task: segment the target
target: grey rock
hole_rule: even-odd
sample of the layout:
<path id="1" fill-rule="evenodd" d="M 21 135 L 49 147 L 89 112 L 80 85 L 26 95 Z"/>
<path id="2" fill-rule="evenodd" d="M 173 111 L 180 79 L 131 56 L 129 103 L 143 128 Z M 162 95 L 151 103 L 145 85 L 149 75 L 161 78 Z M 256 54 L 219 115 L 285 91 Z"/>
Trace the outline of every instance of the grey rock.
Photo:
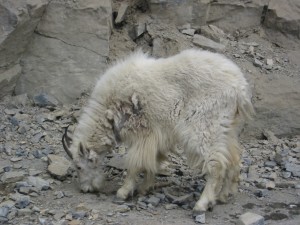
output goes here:
<path id="1" fill-rule="evenodd" d="M 10 160 L 10 161 L 15 162 L 21 161 L 23 158 L 21 157 L 12 157 Z"/>
<path id="2" fill-rule="evenodd" d="M 269 191 L 270 190 L 274 189 L 276 185 L 275 186 L 275 182 L 271 181 L 267 181 L 269 182 L 266 182 L 266 187 Z"/>
<path id="3" fill-rule="evenodd" d="M 136 24 L 132 26 L 128 29 L 128 34 L 133 41 L 134 39 L 134 41 L 143 34 L 145 33 L 146 29 L 146 23 L 141 21 Z"/>
<path id="4" fill-rule="evenodd" d="M 31 37 L 31 41 L 25 52 L 22 56 L 22 74 L 18 80 L 15 90 L 16 95 L 27 93 L 30 99 L 34 96 L 41 93 L 49 94 L 62 103 L 71 103 L 79 97 L 83 91 L 92 87 L 96 78 L 103 72 L 106 67 L 106 61 L 109 51 L 109 41 L 112 24 L 112 11 L 111 0 L 89 0 L 88 3 L 84 1 L 50 1 L 44 14 L 38 25 L 32 28 L 36 30 Z"/>
<path id="5" fill-rule="evenodd" d="M 251 165 L 249 168 L 248 175 L 248 179 L 252 181 L 255 181 L 259 179 L 259 174 L 257 170 L 258 166 L 256 165 Z"/>
<path id="6" fill-rule="evenodd" d="M 161 200 L 164 200 L 166 196 L 164 195 L 166 194 L 158 193 L 153 194 Z"/>
<path id="7" fill-rule="evenodd" d="M 300 5 L 300 2 L 297 0 L 290 0 L 285 2 L 285 4 L 280 4 L 280 0 L 272 0 L 268 5 L 268 13 L 267 13 L 265 18 L 264 23 L 265 26 L 274 30 L 278 30 L 281 32 L 291 34 L 299 38 L 299 31 L 297 28 L 300 22 L 299 14 L 298 14 L 296 9 L 299 9 Z"/>
<path id="8" fill-rule="evenodd" d="M 40 132 L 36 134 L 35 134 L 32 139 L 31 139 L 33 143 L 37 143 L 40 142 L 41 138 L 43 138 L 45 135 L 45 133 Z"/>
<path id="9" fill-rule="evenodd" d="M 39 177 L 29 176 L 28 179 L 28 183 L 33 186 L 39 189 L 40 190 L 47 190 L 50 188 L 50 184 L 49 181 L 47 181 Z"/>
<path id="10" fill-rule="evenodd" d="M 291 172 L 294 177 L 300 177 L 300 165 L 293 163 L 285 163 L 284 168 L 285 166 L 286 171 Z"/>
<path id="11" fill-rule="evenodd" d="M 272 67 L 274 63 L 273 60 L 274 59 L 268 59 L 270 58 L 266 59 L 266 63 L 267 65 Z"/>
<path id="12" fill-rule="evenodd" d="M 26 0 L 22 1 L 14 1 L 13 3 L 10 1 L 0 1 L 1 15 L 0 14 L 1 25 L 0 48 L 0 99 L 4 96 L 12 94 L 16 83 L 21 73 L 21 67 L 19 63 L 19 59 L 26 49 L 31 40 L 31 37 L 38 23 L 39 22 L 48 2 L 47 0 Z"/>
<path id="13" fill-rule="evenodd" d="M 255 54 L 257 59 L 262 60 L 264 59 L 264 56 L 257 52 Z"/>
<path id="14" fill-rule="evenodd" d="M 17 214 L 19 217 L 22 217 L 31 215 L 33 212 L 31 209 L 27 208 L 20 208 L 22 209 L 18 209 Z"/>
<path id="15" fill-rule="evenodd" d="M 166 197 L 171 203 L 175 204 L 180 205 L 180 206 L 188 203 L 193 200 L 193 194 L 191 193 L 192 194 L 188 194 L 181 196 L 175 196 L 169 193 L 168 189 L 166 188 L 163 189 L 163 190 Z"/>
<path id="16" fill-rule="evenodd" d="M 83 211 L 76 211 L 78 212 L 73 212 L 72 214 L 72 218 L 75 219 L 84 219 L 82 218 L 87 217 L 87 212 Z"/>
<path id="17" fill-rule="evenodd" d="M 266 161 L 264 164 L 265 167 L 273 168 L 278 164 L 274 161 Z"/>
<path id="18" fill-rule="evenodd" d="M 282 172 L 282 177 L 286 179 L 291 177 L 291 172 Z"/>
<path id="19" fill-rule="evenodd" d="M 201 35 L 195 34 L 193 39 L 193 43 L 198 46 L 205 49 L 209 50 L 222 51 L 225 49 L 225 46 L 216 42 Z"/>
<path id="20" fill-rule="evenodd" d="M 40 174 L 44 172 L 43 171 L 34 169 L 29 169 L 28 172 L 29 172 L 29 176 L 35 176 Z"/>
<path id="21" fill-rule="evenodd" d="M 10 220 L 14 219 L 17 215 L 17 211 L 18 210 L 15 209 L 11 210 L 11 211 L 7 216 L 8 220 Z"/>
<path id="22" fill-rule="evenodd" d="M 162 1 L 154 0 L 149 0 L 148 3 L 151 13 L 154 19 L 158 19 L 163 21 L 166 23 L 170 23 L 170 21 L 179 27 L 179 29 L 184 29 L 191 28 L 186 24 L 192 24 L 198 27 L 206 24 L 207 14 L 209 10 L 209 6 L 208 1 L 199 1 L 195 2 L 190 0 L 184 1 L 180 1 L 166 0 Z M 166 5 L 167 7 L 168 10 L 166 10 Z"/>
<path id="23" fill-rule="evenodd" d="M 8 219 L 4 217 L 1 217 L 0 215 L 0 224 L 6 224 L 8 221 Z"/>
<path id="24" fill-rule="evenodd" d="M 28 97 L 26 93 L 25 94 L 17 95 L 12 97 L 12 104 L 15 106 L 19 108 L 22 107 L 28 106 L 30 102 Z"/>
<path id="25" fill-rule="evenodd" d="M 181 31 L 182 33 L 190 36 L 194 36 L 195 32 L 195 29 L 185 29 Z"/>
<path id="26" fill-rule="evenodd" d="M 63 198 L 64 196 L 64 195 L 63 191 L 57 191 L 53 194 L 55 195 L 57 199 Z"/>
<path id="27" fill-rule="evenodd" d="M 0 164 L 0 174 L 4 173 L 5 172 L 9 172 L 11 170 L 11 166 L 4 163 L 3 162 L 1 166 Z"/>
<path id="28" fill-rule="evenodd" d="M 1 207 L 0 208 L 0 217 L 7 217 L 7 216 L 9 212 L 9 207 L 5 206 Z"/>
<path id="29" fill-rule="evenodd" d="M 22 209 L 27 207 L 30 203 L 30 197 L 28 196 L 20 196 L 22 197 L 18 198 L 15 204 L 15 207 L 19 209 Z"/>
<path id="30" fill-rule="evenodd" d="M 254 66 L 262 68 L 263 64 L 263 62 L 262 62 L 256 58 L 255 57 L 253 64 Z"/>
<path id="31" fill-rule="evenodd" d="M 202 213 L 195 216 L 195 222 L 203 224 L 205 224 L 205 213 Z"/>
<path id="32" fill-rule="evenodd" d="M 5 114 L 13 116 L 14 115 L 19 112 L 18 111 L 17 109 L 4 109 Z"/>
<path id="33" fill-rule="evenodd" d="M 112 201 L 114 203 L 120 205 L 124 204 L 126 202 L 122 199 L 120 199 L 116 197 L 114 197 Z"/>
<path id="34" fill-rule="evenodd" d="M 15 203 L 14 201 L 8 200 L 0 203 L 0 207 L 8 207 L 9 209 L 13 207 Z"/>
<path id="35" fill-rule="evenodd" d="M 149 204 L 151 204 L 155 207 L 159 204 L 160 200 L 160 198 L 153 196 L 150 197 L 150 198 L 145 201 Z"/>
<path id="36" fill-rule="evenodd" d="M 18 191 L 19 191 L 19 193 L 28 195 L 30 192 L 30 187 L 20 187 Z"/>
<path id="37" fill-rule="evenodd" d="M 275 144 L 278 144 L 279 142 L 279 140 L 272 131 L 268 130 L 264 129 L 266 130 L 263 130 L 263 134 L 267 139 L 268 140 Z"/>
<path id="38" fill-rule="evenodd" d="M 23 182 L 17 182 L 15 183 L 15 187 L 16 189 L 20 189 L 22 187 L 30 187 L 30 186 L 27 182 L 21 181 Z"/>
<path id="39" fill-rule="evenodd" d="M 125 164 L 125 162 L 124 157 L 123 157 L 119 155 L 114 155 L 107 164 L 107 166 L 109 166 L 117 169 L 122 170 L 126 169 Z"/>
<path id="40" fill-rule="evenodd" d="M 166 210 L 170 210 L 178 208 L 178 205 L 176 204 L 167 204 L 164 206 Z"/>
<path id="41" fill-rule="evenodd" d="M 49 218 L 39 217 L 38 216 L 38 220 L 40 224 L 41 225 L 47 225 L 52 224 Z"/>
<path id="42" fill-rule="evenodd" d="M 126 14 L 127 11 L 129 6 L 127 2 L 122 2 L 119 9 L 118 8 L 118 13 L 116 18 L 115 21 L 116 24 L 119 24 L 123 22 L 125 18 Z"/>
<path id="43" fill-rule="evenodd" d="M 115 212 L 124 213 L 130 211 L 130 207 L 126 205 L 121 205 L 117 206 L 117 208 L 115 210 Z"/>
<path id="44" fill-rule="evenodd" d="M 57 107 L 59 105 L 59 101 L 53 96 L 49 94 L 45 93 L 42 93 L 38 94 L 34 96 L 33 95 L 33 100 L 34 104 L 40 107 L 46 107 L 48 106 L 53 107 Z"/>
<path id="45" fill-rule="evenodd" d="M 147 209 L 148 207 L 146 203 L 141 201 L 138 201 L 137 204 L 138 207 L 143 209 Z"/>
<path id="46" fill-rule="evenodd" d="M 48 170 L 51 175 L 60 180 L 65 180 L 67 175 L 69 174 L 71 166 L 71 162 L 65 158 L 53 154 L 49 154 L 48 157 L 49 163 Z"/>
<path id="47" fill-rule="evenodd" d="M 264 222 L 264 217 L 263 217 L 260 215 L 254 213 L 249 212 L 242 214 L 239 218 L 239 219 L 236 224 L 239 225 L 262 225 L 266 224 Z"/>
<path id="48" fill-rule="evenodd" d="M 24 176 L 24 172 L 22 171 L 18 171 L 20 172 L 5 172 L 1 178 L 1 181 L 4 183 L 12 183 L 23 180 Z"/>
<path id="49" fill-rule="evenodd" d="M 269 191 L 266 189 L 260 189 L 258 190 L 257 190 L 253 193 L 258 197 L 266 197 L 268 195 Z"/>
<path id="50" fill-rule="evenodd" d="M 288 155 L 288 151 L 279 151 L 281 152 L 276 152 L 274 159 L 278 165 L 284 165 L 286 163 Z"/>
<path id="51" fill-rule="evenodd" d="M 210 24 L 211 25 L 206 25 L 201 27 L 201 34 L 208 38 L 209 38 L 219 43 L 226 43 L 226 39 L 225 41 L 226 36 L 223 30 L 214 25 Z"/>
<path id="52" fill-rule="evenodd" d="M 227 32 L 231 32 L 232 33 L 239 29 L 239 30 L 246 29 L 253 27 L 259 26 L 261 22 L 261 17 L 263 9 L 267 1 L 253 1 L 249 2 L 233 1 L 214 1 L 213 4 L 210 4 L 210 7 L 206 15 L 206 23 L 215 25 L 220 28 Z M 234 20 L 234 27 L 232 25 Z"/>

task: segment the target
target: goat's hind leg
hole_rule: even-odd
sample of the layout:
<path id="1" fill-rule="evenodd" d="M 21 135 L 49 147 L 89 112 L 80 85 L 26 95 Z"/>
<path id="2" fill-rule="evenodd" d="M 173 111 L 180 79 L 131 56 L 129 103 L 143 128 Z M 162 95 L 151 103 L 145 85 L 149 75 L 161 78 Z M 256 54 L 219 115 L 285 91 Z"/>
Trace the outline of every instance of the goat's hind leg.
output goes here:
<path id="1" fill-rule="evenodd" d="M 221 192 L 219 193 L 218 200 L 223 203 L 226 203 L 229 195 L 234 193 L 235 195 L 238 190 L 238 186 L 240 179 L 239 180 L 240 174 L 240 167 L 241 169 L 240 160 L 240 156 L 241 152 L 240 147 L 236 139 L 237 138 L 231 138 L 231 140 L 227 143 L 229 143 L 228 147 L 231 157 L 230 156 L 231 159 L 226 171 L 223 186 Z"/>
<path id="2" fill-rule="evenodd" d="M 207 211 L 207 209 L 213 207 L 216 203 L 216 199 L 220 192 L 223 184 L 224 175 L 224 169 L 221 163 L 215 160 L 210 160 L 212 161 L 207 162 L 207 180 L 203 193 L 202 193 L 200 198 L 195 205 L 194 209 L 192 210 L 198 212 Z"/>
<path id="3" fill-rule="evenodd" d="M 238 165 L 234 165 L 236 166 L 229 167 L 226 171 L 226 175 L 224 179 L 223 185 L 218 197 L 218 200 L 223 203 L 226 203 L 230 194 L 235 194 L 238 190 L 239 179 L 240 171 L 240 166 Z"/>
<path id="4" fill-rule="evenodd" d="M 133 195 L 134 192 L 136 187 L 137 177 L 139 170 L 134 168 L 132 168 L 127 171 L 127 173 L 128 173 L 126 177 L 123 185 L 117 192 L 117 197 L 124 200 L 128 198 L 129 194 Z"/>

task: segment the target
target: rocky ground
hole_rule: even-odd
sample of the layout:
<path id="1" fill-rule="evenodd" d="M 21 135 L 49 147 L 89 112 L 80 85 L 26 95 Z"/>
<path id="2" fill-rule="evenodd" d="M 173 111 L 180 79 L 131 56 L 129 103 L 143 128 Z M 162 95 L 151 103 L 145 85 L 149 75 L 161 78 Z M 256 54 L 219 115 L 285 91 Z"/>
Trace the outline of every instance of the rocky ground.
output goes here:
<path id="1" fill-rule="evenodd" d="M 264 224 L 280 224 L 293 225 L 300 224 L 300 136 L 288 129 L 299 120 L 299 105 L 297 93 L 300 65 L 299 46 L 284 38 L 279 42 L 271 42 L 266 38 L 265 30 L 259 27 L 238 31 L 231 35 L 226 34 L 214 27 L 201 28 L 201 32 L 188 26 L 178 27 L 153 21 L 151 17 L 139 15 L 139 23 L 132 27 L 131 21 L 136 21 L 129 12 L 126 23 L 120 17 L 121 23 L 113 31 L 110 43 L 109 61 L 113 61 L 117 58 L 139 47 L 157 57 L 163 57 L 187 48 L 202 48 L 221 52 L 233 60 L 240 66 L 252 85 L 254 92 L 253 100 L 258 111 L 255 119 L 246 126 L 241 138 L 243 149 L 243 165 L 241 173 L 242 180 L 237 195 L 231 198 L 227 204 L 217 204 L 213 210 L 194 218 L 192 214 L 192 209 L 204 186 L 205 180 L 187 167 L 182 154 L 169 156 L 169 163 L 157 177 L 155 189 L 145 196 L 135 196 L 124 203 L 115 199 L 115 192 L 122 183 L 126 173 L 122 163 L 125 147 L 106 157 L 106 165 L 107 182 L 105 190 L 99 194 L 82 194 L 77 187 L 76 176 L 72 164 L 62 148 L 61 140 L 63 129 L 70 124 L 76 124 L 76 119 L 89 94 L 84 94 L 75 105 L 61 105 L 49 95 L 38 95 L 32 103 L 25 95 L 4 98 L 0 103 L 0 224 L 62 224 L 193 224 L 197 223 L 216 224 Z M 280 113 L 280 118 L 287 119 L 281 123 L 278 114 L 272 114 L 273 108 L 264 109 L 266 101 Z M 282 92 L 282 85 L 290 87 L 290 93 Z M 280 138 L 270 131 L 274 129 L 278 135 L 282 131 Z M 291 107 L 287 108 L 285 102 L 292 101 Z M 253 126 L 259 120 L 261 124 Z M 250 223 L 251 219 L 258 223 Z M 257 127 L 266 129 L 252 129 Z"/>
<path id="2" fill-rule="evenodd" d="M 41 105 L 46 102 L 48 107 L 30 106 L 27 97 L 23 95 L 6 99 L 0 105 L 0 174 L 1 178 L 0 189 L 0 224 L 125 224 L 195 224 L 192 214 L 192 208 L 202 191 L 205 181 L 185 165 L 184 155 L 170 155 L 168 164 L 157 177 L 156 188 L 145 196 L 135 196 L 125 202 L 116 200 L 114 196 L 117 189 L 121 184 L 125 174 L 122 162 L 124 147 L 115 153 L 108 156 L 106 162 L 106 172 L 108 179 L 104 193 L 98 194 L 82 194 L 78 189 L 73 168 L 61 145 L 62 130 L 70 123 L 74 123 L 79 113 L 83 101 L 75 105 L 62 107 L 57 105 L 49 99 L 36 99 L 35 103 Z M 265 130 L 263 134 L 264 138 L 260 140 L 254 139 L 242 142 L 243 148 L 243 167 L 241 173 L 242 181 L 237 195 L 231 198 L 228 204 L 218 204 L 212 211 L 205 214 L 205 220 L 207 224 L 235 224 L 241 215 L 248 212 L 255 213 L 262 216 L 267 224 L 299 224 L 300 218 L 300 136 L 278 139 L 271 131 Z M 203 222 L 203 218 L 198 218 L 199 222 Z M 250 218 L 256 218 L 253 214 Z"/>

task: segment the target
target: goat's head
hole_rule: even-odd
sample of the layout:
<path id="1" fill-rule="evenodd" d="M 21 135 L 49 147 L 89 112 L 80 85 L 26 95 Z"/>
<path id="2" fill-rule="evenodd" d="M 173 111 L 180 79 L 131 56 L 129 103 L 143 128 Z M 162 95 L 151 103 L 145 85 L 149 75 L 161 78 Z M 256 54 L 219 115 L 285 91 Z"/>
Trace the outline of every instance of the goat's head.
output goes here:
<path id="1" fill-rule="evenodd" d="M 96 192 L 100 190 L 103 185 L 105 181 L 103 171 L 103 166 L 102 166 L 104 154 L 98 154 L 94 151 L 86 147 L 83 143 L 79 142 L 76 145 L 68 134 L 68 127 L 66 127 L 64 135 L 63 133 L 62 142 L 64 149 L 70 158 L 72 159 L 77 171 L 80 184 L 81 191 L 86 192 Z"/>

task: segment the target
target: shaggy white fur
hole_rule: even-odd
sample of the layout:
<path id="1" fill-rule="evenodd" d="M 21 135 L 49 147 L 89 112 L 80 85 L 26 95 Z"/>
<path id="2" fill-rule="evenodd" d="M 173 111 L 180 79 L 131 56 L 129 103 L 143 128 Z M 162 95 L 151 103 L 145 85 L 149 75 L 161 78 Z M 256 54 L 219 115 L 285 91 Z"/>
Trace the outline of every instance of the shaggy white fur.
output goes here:
<path id="1" fill-rule="evenodd" d="M 151 186 L 161 161 L 165 159 L 167 153 L 173 150 L 176 143 L 181 143 L 187 155 L 188 162 L 192 167 L 201 168 L 203 174 L 207 174 L 207 183 L 200 199 L 196 204 L 194 210 L 199 211 L 204 211 L 215 204 L 216 200 L 226 201 L 229 194 L 236 191 L 240 169 L 240 150 L 237 135 L 238 128 L 245 118 L 250 118 L 254 113 L 251 101 L 251 95 L 248 84 L 239 68 L 230 60 L 219 54 L 197 50 L 185 50 L 179 54 L 168 58 L 156 59 L 149 57 L 141 52 L 135 53 L 123 61 L 119 62 L 108 70 L 98 81 L 76 129 L 73 138 L 73 142 L 70 148 L 75 163 L 83 162 L 83 158 L 95 152 L 99 155 L 121 142 L 128 146 L 127 161 L 128 174 L 124 184 L 117 192 L 118 197 L 125 199 L 136 189 L 136 175 L 143 170 L 146 174 L 145 180 L 139 189 L 143 193 Z M 100 189 L 101 183 L 93 184 L 94 180 L 102 181 L 101 171 L 97 171 L 101 179 L 94 172 L 89 182 L 84 179 L 85 191 Z M 80 171 L 86 174 L 91 173 L 91 169 L 87 169 L 81 164 Z M 88 154 L 79 150 L 80 142 L 84 146 L 85 152 L 89 148 Z"/>

